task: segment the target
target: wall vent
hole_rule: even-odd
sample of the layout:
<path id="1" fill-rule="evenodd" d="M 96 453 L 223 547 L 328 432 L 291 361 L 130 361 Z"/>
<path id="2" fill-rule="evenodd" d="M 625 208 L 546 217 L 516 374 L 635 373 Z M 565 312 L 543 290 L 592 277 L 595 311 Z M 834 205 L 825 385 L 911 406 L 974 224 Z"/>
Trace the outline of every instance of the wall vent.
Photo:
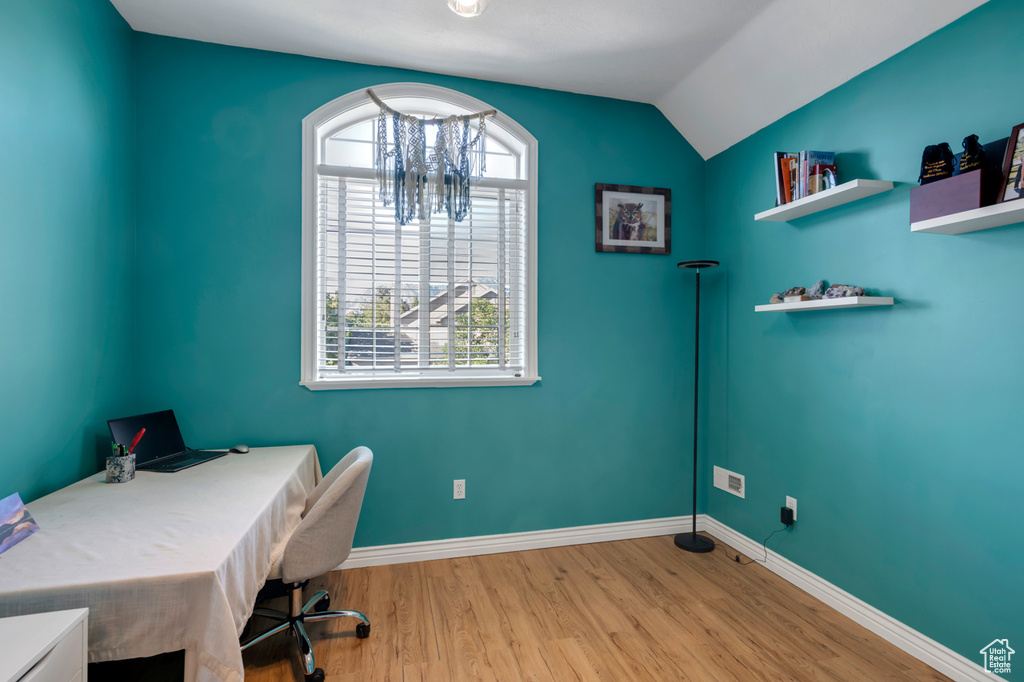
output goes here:
<path id="1" fill-rule="evenodd" d="M 714 465 L 714 486 L 720 489 L 745 499 L 745 476 L 722 468 Z"/>

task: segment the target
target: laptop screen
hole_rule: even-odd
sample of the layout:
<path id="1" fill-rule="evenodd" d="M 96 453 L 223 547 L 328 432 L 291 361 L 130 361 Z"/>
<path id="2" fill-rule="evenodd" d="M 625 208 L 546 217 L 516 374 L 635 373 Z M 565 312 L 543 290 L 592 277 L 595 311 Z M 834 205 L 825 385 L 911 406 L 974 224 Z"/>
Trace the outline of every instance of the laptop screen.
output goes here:
<path id="1" fill-rule="evenodd" d="M 114 441 L 129 447 L 136 433 L 145 428 L 146 432 L 135 448 L 136 466 L 141 465 L 156 459 L 181 452 L 186 449 L 172 409 L 158 412 L 118 419 L 109 420 L 108 425 Z"/>

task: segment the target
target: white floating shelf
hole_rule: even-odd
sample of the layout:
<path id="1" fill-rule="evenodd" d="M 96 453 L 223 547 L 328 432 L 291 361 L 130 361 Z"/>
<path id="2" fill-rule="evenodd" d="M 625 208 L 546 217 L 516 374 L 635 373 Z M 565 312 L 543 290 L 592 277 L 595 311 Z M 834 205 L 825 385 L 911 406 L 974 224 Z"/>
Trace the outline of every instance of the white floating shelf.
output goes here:
<path id="1" fill-rule="evenodd" d="M 894 189 L 891 181 L 857 179 L 839 185 L 835 187 L 768 210 L 755 215 L 755 221 L 764 221 L 783 222 L 798 218 Z"/>
<path id="2" fill-rule="evenodd" d="M 911 224 L 911 231 L 920 232 L 953 235 L 960 234 L 1012 224 L 1024 221 L 1024 200 L 1019 199 L 1007 202 L 917 222 Z"/>
<path id="3" fill-rule="evenodd" d="M 812 310 L 843 309 L 847 308 L 889 306 L 894 305 L 894 299 L 890 297 L 860 296 L 840 298 L 813 300 L 797 302 L 759 305 L 755 306 L 755 312 L 790 312 Z"/>

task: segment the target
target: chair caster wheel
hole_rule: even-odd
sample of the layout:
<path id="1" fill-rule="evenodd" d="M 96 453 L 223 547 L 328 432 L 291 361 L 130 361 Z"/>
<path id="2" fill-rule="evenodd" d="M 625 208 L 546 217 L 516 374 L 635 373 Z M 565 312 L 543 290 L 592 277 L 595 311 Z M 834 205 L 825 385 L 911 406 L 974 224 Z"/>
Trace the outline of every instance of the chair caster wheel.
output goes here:
<path id="1" fill-rule="evenodd" d="M 325 674 L 323 669 L 316 668 L 313 673 L 305 676 L 305 682 L 325 682 Z"/>
<path id="2" fill-rule="evenodd" d="M 315 604 L 313 608 L 314 612 L 324 612 L 329 610 L 330 604 L 330 598 L 329 594 L 324 596 L 324 598 Z"/>
<path id="3" fill-rule="evenodd" d="M 370 625 L 366 623 L 358 623 L 356 626 L 355 633 L 357 638 L 362 639 L 368 638 L 370 634 Z"/>

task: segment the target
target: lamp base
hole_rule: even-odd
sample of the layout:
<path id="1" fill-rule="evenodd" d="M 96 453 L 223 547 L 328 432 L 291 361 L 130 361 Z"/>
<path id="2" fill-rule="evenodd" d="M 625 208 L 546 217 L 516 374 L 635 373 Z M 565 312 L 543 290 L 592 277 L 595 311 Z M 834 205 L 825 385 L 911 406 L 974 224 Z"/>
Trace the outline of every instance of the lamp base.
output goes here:
<path id="1" fill-rule="evenodd" d="M 687 551 L 698 553 L 705 553 L 713 551 L 715 547 L 714 541 L 710 538 L 694 533 L 690 532 L 676 535 L 674 540 L 676 546 Z"/>

